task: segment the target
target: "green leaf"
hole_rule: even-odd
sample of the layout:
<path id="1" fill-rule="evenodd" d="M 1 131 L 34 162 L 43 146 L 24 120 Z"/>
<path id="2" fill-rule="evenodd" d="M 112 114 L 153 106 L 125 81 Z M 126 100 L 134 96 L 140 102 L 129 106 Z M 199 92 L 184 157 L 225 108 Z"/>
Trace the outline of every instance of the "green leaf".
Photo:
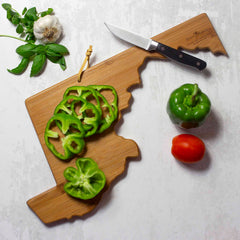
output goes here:
<path id="1" fill-rule="evenodd" d="M 64 70 L 67 68 L 66 65 L 65 58 L 63 57 L 60 59 L 59 59 L 58 63 L 63 71 Z"/>
<path id="2" fill-rule="evenodd" d="M 29 43 L 34 43 L 36 41 L 35 37 L 33 33 L 29 33 L 28 35 L 27 33 L 25 40 Z"/>
<path id="3" fill-rule="evenodd" d="M 27 12 L 27 8 L 25 7 L 22 12 L 22 16 L 23 15 Z"/>
<path id="4" fill-rule="evenodd" d="M 33 30 L 32 26 L 27 26 L 26 29 L 26 33 L 33 34 Z"/>
<path id="5" fill-rule="evenodd" d="M 19 14 L 14 14 L 16 15 L 13 15 L 11 22 L 15 25 L 19 24 L 20 20 L 19 16 L 17 15 Z"/>
<path id="6" fill-rule="evenodd" d="M 33 64 L 32 64 L 30 77 L 38 75 L 42 70 L 45 64 L 46 60 L 46 55 L 42 54 L 38 54 L 40 55 L 36 55 L 33 60 Z"/>
<path id="7" fill-rule="evenodd" d="M 47 14 L 51 14 L 53 12 L 53 8 L 48 8 L 47 12 L 49 13 Z"/>
<path id="8" fill-rule="evenodd" d="M 54 57 L 60 57 L 63 56 L 59 53 L 56 53 L 56 52 L 50 49 L 49 50 L 48 48 L 46 52 L 47 56 Z"/>
<path id="9" fill-rule="evenodd" d="M 37 47 L 35 46 L 37 45 L 33 44 L 27 43 L 29 44 L 22 45 L 17 48 L 16 51 L 20 56 L 27 57 L 27 58 L 35 54 L 35 52 L 33 50 Z"/>
<path id="10" fill-rule="evenodd" d="M 10 8 L 9 10 L 8 8 L 7 13 L 7 18 L 10 22 L 11 21 L 13 14 L 11 13 L 13 13 Z"/>
<path id="11" fill-rule="evenodd" d="M 34 44 L 36 40 L 34 36 L 32 35 L 27 35 L 26 39 L 24 40 L 27 41 L 29 43 Z"/>
<path id="12" fill-rule="evenodd" d="M 12 6 L 11 5 L 7 3 L 3 3 L 2 6 L 5 10 L 8 10 L 12 8 Z"/>
<path id="13" fill-rule="evenodd" d="M 14 74 L 18 74 L 16 75 L 23 73 L 26 69 L 29 63 L 29 59 L 27 58 L 22 58 L 22 59 L 19 65 L 15 68 L 10 70 L 9 68 L 8 70 L 9 72 Z"/>
<path id="14" fill-rule="evenodd" d="M 46 46 L 40 44 L 38 45 L 37 45 L 35 49 L 33 49 L 34 52 L 38 54 L 45 54 L 46 50 Z"/>
<path id="15" fill-rule="evenodd" d="M 64 46 L 59 44 L 53 43 L 51 44 L 47 44 L 48 48 L 48 50 L 50 50 L 56 53 L 60 53 L 62 55 L 67 54 L 69 53 L 68 49 Z"/>
<path id="16" fill-rule="evenodd" d="M 62 57 L 51 56 L 47 55 L 47 58 L 53 63 L 58 63 L 58 61 L 61 60 L 59 59 L 63 57 L 61 56 Z"/>
<path id="17" fill-rule="evenodd" d="M 52 8 L 48 8 L 48 10 L 41 13 L 41 17 L 43 17 L 47 15 L 50 15 L 53 11 L 53 9 Z"/>
<path id="18" fill-rule="evenodd" d="M 37 11 L 36 12 L 36 7 L 32 7 L 34 8 L 31 8 L 28 10 L 27 11 L 25 14 L 24 18 L 27 19 L 32 20 L 30 21 L 34 21 L 38 20 Z"/>
<path id="19" fill-rule="evenodd" d="M 65 70 L 67 68 L 66 65 L 65 59 L 64 56 L 58 57 L 51 56 L 47 56 L 47 57 L 52 63 L 59 64 L 62 70 Z"/>
<path id="20" fill-rule="evenodd" d="M 25 25 L 27 25 L 25 24 L 29 21 L 27 19 L 23 18 L 21 18 L 21 23 Z"/>
<path id="21" fill-rule="evenodd" d="M 13 9 L 12 8 L 10 4 L 2 4 L 3 8 L 7 11 L 7 19 L 13 23 L 15 25 L 17 25 L 20 21 L 20 14 Z"/>
<path id="22" fill-rule="evenodd" d="M 19 24 L 16 29 L 16 32 L 19 34 L 23 33 L 24 29 L 22 25 L 20 24 Z"/>

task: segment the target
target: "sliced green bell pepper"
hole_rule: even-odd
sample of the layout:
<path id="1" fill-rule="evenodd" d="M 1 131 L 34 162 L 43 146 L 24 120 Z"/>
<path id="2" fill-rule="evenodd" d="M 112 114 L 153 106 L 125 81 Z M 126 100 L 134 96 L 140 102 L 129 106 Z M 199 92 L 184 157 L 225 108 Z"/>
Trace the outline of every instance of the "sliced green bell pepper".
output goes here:
<path id="1" fill-rule="evenodd" d="M 96 90 L 96 94 L 99 99 L 100 99 L 101 107 L 102 117 L 99 124 L 99 129 L 98 127 L 97 133 L 101 133 L 105 130 L 110 127 L 110 126 L 113 122 L 115 119 L 114 113 L 112 108 L 111 106 L 103 95 L 97 91 Z M 87 92 L 83 94 L 82 97 L 86 99 L 88 96 L 90 92 Z M 106 116 L 103 116 L 105 112 Z"/>
<path id="2" fill-rule="evenodd" d="M 63 160 L 66 160 L 72 158 L 74 154 L 77 154 L 81 152 L 84 146 L 84 142 L 83 138 L 91 136 L 96 133 L 101 133 L 108 128 L 109 128 L 118 116 L 118 98 L 116 90 L 112 86 L 106 85 L 91 85 L 89 86 L 74 86 L 67 88 L 63 96 L 63 100 L 55 107 L 54 115 L 48 122 L 45 133 L 45 142 L 49 149 L 58 157 Z M 59 153 L 53 144 L 54 140 L 50 141 L 48 140 L 60 137 L 58 133 L 51 130 L 51 126 L 54 123 L 58 127 L 59 131 L 66 135 L 62 140 L 64 153 Z M 113 95 L 113 101 L 110 96 L 110 104 L 101 91 L 110 91 Z M 73 122 L 66 132 L 64 127 L 70 120 Z M 81 127 L 84 133 L 79 137 L 76 132 L 79 131 L 79 127 Z M 72 144 L 68 143 L 72 141 Z"/>
<path id="3" fill-rule="evenodd" d="M 100 101 L 99 100 L 96 94 L 96 91 L 92 88 L 87 87 L 89 86 L 74 86 L 67 88 L 63 96 L 63 98 L 67 98 L 66 97 L 71 95 L 79 96 L 83 97 L 83 94 L 88 93 L 86 96 L 89 98 L 91 98 L 92 97 L 95 102 L 94 104 L 98 111 L 99 111 L 100 115 L 102 114 Z M 89 99 L 85 98 L 83 98 L 87 100 Z"/>
<path id="4" fill-rule="evenodd" d="M 73 197 L 85 200 L 94 198 L 103 188 L 104 187 L 106 182 L 106 178 L 104 174 L 98 167 L 97 163 L 93 160 L 90 158 L 80 158 L 76 160 L 76 164 L 77 168 L 71 167 L 66 168 L 64 172 L 64 176 L 68 182 L 64 185 L 64 189 L 66 193 Z"/>
<path id="5" fill-rule="evenodd" d="M 118 96 L 116 91 L 114 87 L 107 85 L 90 85 L 87 87 L 90 87 L 96 90 L 100 93 L 105 90 L 110 90 L 112 92 L 113 96 L 113 101 L 109 104 L 112 106 L 114 114 L 114 118 L 116 119 L 118 114 Z"/>
<path id="6" fill-rule="evenodd" d="M 85 141 L 83 139 L 85 132 L 81 122 L 76 118 L 70 115 L 64 113 L 60 113 L 55 115 L 48 121 L 48 122 L 46 126 L 44 137 L 46 145 L 53 154 L 57 157 L 63 160 L 67 160 L 71 159 L 74 155 L 75 154 L 79 154 L 83 149 L 85 145 Z M 58 139 L 59 139 L 59 137 L 62 142 L 62 146 L 63 152 L 59 152 L 51 140 Z M 60 133 L 62 133 L 64 136 L 60 136 Z M 52 130 L 55 129 L 57 130 Z"/>
<path id="7" fill-rule="evenodd" d="M 88 137 L 92 135 L 97 131 L 100 121 L 101 116 L 99 112 L 94 105 L 86 100 L 80 96 L 68 95 L 70 96 L 67 96 L 59 103 L 55 109 L 54 114 L 60 113 L 63 112 L 70 115 L 74 116 L 82 122 L 84 130 L 85 130 L 85 137 Z"/>
<path id="8" fill-rule="evenodd" d="M 167 106 L 167 112 L 169 116 L 173 123 L 178 125 L 184 128 L 193 128 L 202 125 L 208 115 L 209 115 L 211 107 L 211 103 L 209 99 L 199 88 L 197 84 L 185 84 L 180 87 L 174 90 L 171 94 L 168 101 Z"/>
<path id="9" fill-rule="evenodd" d="M 110 127 L 117 117 L 118 113 L 118 108 L 117 104 L 118 98 L 116 90 L 111 86 L 107 85 L 91 85 L 87 86 L 76 86 L 70 87 L 66 90 L 64 94 L 64 98 L 65 98 L 69 95 L 73 95 L 74 94 L 83 98 L 87 100 L 93 96 L 96 101 L 96 105 L 95 106 L 99 112 L 102 117 L 99 128 L 98 127 L 97 133 L 101 133 L 105 130 Z M 114 96 L 114 97 L 113 101 L 109 104 L 109 103 L 105 97 L 99 92 L 102 90 L 110 90 Z M 103 117 L 106 108 L 108 113 Z"/>

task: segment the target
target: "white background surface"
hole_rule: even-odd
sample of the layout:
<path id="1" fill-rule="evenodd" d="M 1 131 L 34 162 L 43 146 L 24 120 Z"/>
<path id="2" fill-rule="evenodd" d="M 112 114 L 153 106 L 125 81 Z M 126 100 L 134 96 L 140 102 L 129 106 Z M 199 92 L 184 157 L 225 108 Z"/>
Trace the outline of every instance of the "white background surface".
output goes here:
<path id="1" fill-rule="evenodd" d="M 12 39 L 0 38 L 0 143 L 1 149 L 0 186 L 0 239 L 32 239 L 36 240 L 41 239 L 121 240 L 125 239 L 134 240 L 159 239 L 174 240 L 240 240 L 240 171 L 239 148 L 240 135 L 239 118 L 240 85 L 239 72 L 240 66 L 239 37 L 240 21 L 239 16 L 240 2 L 236 0 L 229 1 L 219 0 L 208 1 L 204 0 L 173 1 L 135 0 L 118 1 L 86 0 L 57 1 L 49 0 L 35 1 L 19 0 L 10 2 L 19 12 L 25 7 L 36 6 L 39 11 L 45 10 L 49 7 L 53 7 L 64 28 L 65 35 L 61 43 L 69 48 L 70 54 L 66 59 L 68 67 L 65 73 L 56 65 L 49 63 L 43 74 L 35 78 L 29 78 L 30 68 L 22 75 L 16 76 L 8 73 L 6 69 L 15 67 L 20 60 L 14 50 L 22 43 Z M 149 37 L 156 35 L 203 12 L 207 13 L 230 57 L 216 56 L 209 52 L 198 52 L 197 56 L 207 61 L 210 74 L 208 76 L 165 61 L 149 61 L 145 68 L 141 70 L 142 85 L 132 91 L 133 100 L 130 109 L 124 113 L 122 122 L 117 127 L 118 134 L 136 141 L 141 151 L 141 157 L 134 161 L 130 161 L 125 173 L 105 196 L 96 212 L 87 218 L 45 226 L 26 204 L 27 200 L 54 186 L 55 182 L 38 140 L 24 104 L 25 99 L 77 73 L 84 58 L 88 45 L 93 44 L 92 66 L 130 47 L 114 38 L 103 25 L 104 21 L 130 29 Z M 212 102 L 212 113 L 204 125 L 200 128 L 188 131 L 202 138 L 207 148 L 206 156 L 201 163 L 191 166 L 182 165 L 174 160 L 170 152 L 172 137 L 183 132 L 171 124 L 165 109 L 170 92 L 184 83 L 199 83 L 200 88 L 208 95 Z M 14 26 L 7 21 L 5 11 L 0 8 L 0 34 L 16 35 Z"/>

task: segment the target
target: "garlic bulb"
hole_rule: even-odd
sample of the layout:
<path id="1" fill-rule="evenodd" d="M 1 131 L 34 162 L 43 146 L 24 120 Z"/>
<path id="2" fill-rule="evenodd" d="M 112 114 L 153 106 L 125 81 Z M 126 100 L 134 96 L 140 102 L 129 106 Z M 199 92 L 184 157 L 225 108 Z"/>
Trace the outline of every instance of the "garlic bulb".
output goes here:
<path id="1" fill-rule="evenodd" d="M 34 30 L 34 35 L 36 38 L 37 39 L 44 43 L 52 43 L 56 42 L 59 38 L 62 32 L 62 27 L 57 17 L 52 15 L 47 15 L 45 16 L 40 18 L 36 21 L 34 23 L 33 32 Z"/>

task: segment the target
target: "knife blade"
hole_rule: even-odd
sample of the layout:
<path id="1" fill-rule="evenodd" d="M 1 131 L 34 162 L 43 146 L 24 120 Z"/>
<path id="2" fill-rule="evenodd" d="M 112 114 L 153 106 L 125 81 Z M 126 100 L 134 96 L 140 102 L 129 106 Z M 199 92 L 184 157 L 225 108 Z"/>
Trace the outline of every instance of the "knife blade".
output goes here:
<path id="1" fill-rule="evenodd" d="M 163 55 L 168 58 L 181 63 L 195 68 L 201 71 L 202 70 L 206 68 L 207 64 L 206 62 L 200 59 L 176 49 L 156 41 L 144 37 L 139 35 L 139 34 L 131 32 L 113 25 L 106 23 L 104 23 L 111 33 L 118 37 L 119 38 L 132 44 L 136 46 L 144 49 L 148 51 L 155 51 Z"/>

